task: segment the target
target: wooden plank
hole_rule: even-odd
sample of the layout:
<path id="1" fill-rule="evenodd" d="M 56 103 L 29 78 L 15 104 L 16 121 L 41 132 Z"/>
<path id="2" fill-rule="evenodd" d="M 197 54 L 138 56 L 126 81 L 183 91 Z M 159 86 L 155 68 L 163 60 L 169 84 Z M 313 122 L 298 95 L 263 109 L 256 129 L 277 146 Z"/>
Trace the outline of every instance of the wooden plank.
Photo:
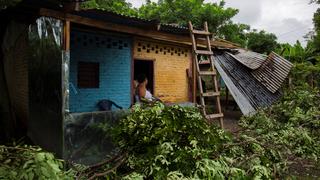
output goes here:
<path id="1" fill-rule="evenodd" d="M 109 22 L 83 17 L 76 15 L 61 12 L 44 8 L 41 8 L 39 12 L 40 15 L 43 16 L 51 17 L 63 20 L 67 20 L 71 22 L 84 25 L 98 28 L 106 30 L 119 32 L 138 35 L 139 36 L 146 37 L 157 40 L 162 40 L 175 43 L 188 45 L 192 45 L 191 39 L 187 36 L 171 34 L 149 29 L 144 29 L 135 27 L 131 27 L 124 25 L 116 24 Z M 214 47 L 233 48 L 237 48 L 240 46 L 235 46 L 234 44 L 220 40 L 210 42 Z M 206 41 L 202 40 L 198 40 L 198 47 L 206 47 Z"/>
<path id="2" fill-rule="evenodd" d="M 211 51 L 211 47 L 210 38 L 209 36 L 206 36 L 206 39 L 207 43 L 206 41 L 207 45 L 208 51 Z M 209 31 L 207 21 L 205 21 L 204 26 L 205 31 L 209 32 L 207 31 Z"/>
<path id="3" fill-rule="evenodd" d="M 216 75 L 216 72 L 214 71 L 201 71 L 200 70 L 199 75 L 203 76 L 210 75 Z"/>
<path id="4" fill-rule="evenodd" d="M 70 49 L 70 21 L 64 21 L 64 36 L 63 43 L 64 49 L 65 51 L 69 51 Z"/>
<path id="5" fill-rule="evenodd" d="M 219 113 L 217 114 L 210 114 L 205 116 L 207 120 L 208 119 L 213 119 L 220 118 L 224 117 L 223 113 Z"/>
<path id="6" fill-rule="evenodd" d="M 205 97 L 215 97 L 220 95 L 220 92 L 205 92 L 207 93 L 202 93 L 202 96 Z"/>
<path id="7" fill-rule="evenodd" d="M 199 68 L 197 67 L 199 67 L 198 62 L 197 64 L 195 60 L 198 58 L 196 56 L 193 51 L 192 54 L 193 58 L 192 65 L 192 75 L 193 77 L 192 82 L 193 80 L 192 90 L 193 102 L 196 103 L 196 89 L 197 91 L 196 82 L 196 73 Z M 190 36 L 192 44 L 192 48 L 194 51 L 197 47 L 195 43 L 195 38 L 193 34 L 192 35 L 193 28 L 193 26 L 190 20 L 188 23 L 190 32 Z"/>
<path id="8" fill-rule="evenodd" d="M 212 51 L 204 50 L 196 50 L 195 52 L 196 54 L 207 55 L 213 55 L 213 52 Z"/>
<path id="9" fill-rule="evenodd" d="M 204 35 L 211 35 L 211 33 L 206 31 L 194 30 L 192 32 L 193 34 Z"/>

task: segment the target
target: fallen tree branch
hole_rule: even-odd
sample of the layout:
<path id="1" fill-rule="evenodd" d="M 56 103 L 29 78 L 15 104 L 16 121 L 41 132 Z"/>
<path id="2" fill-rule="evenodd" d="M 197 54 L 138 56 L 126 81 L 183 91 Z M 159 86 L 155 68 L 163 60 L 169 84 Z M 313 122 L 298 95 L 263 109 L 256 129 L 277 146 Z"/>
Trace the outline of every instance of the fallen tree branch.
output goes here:
<path id="1" fill-rule="evenodd" d="M 113 158 L 106 159 L 96 164 L 90 166 L 85 170 L 95 168 L 106 164 L 111 162 L 117 159 L 119 159 L 117 158 L 124 155 L 122 154 L 118 154 L 112 157 Z"/>
<path id="2" fill-rule="evenodd" d="M 118 154 L 109 159 L 103 160 L 103 161 L 88 167 L 80 172 L 80 173 L 77 177 L 76 179 L 81 179 L 83 177 L 87 177 L 89 176 L 97 170 L 95 169 L 98 169 L 103 166 L 109 163 L 114 162 L 118 162 L 120 160 L 124 160 L 127 155 L 127 153 L 122 153 L 124 154 Z"/>
<path id="3" fill-rule="evenodd" d="M 124 155 L 126 156 L 123 156 L 119 162 L 117 162 L 113 168 L 109 169 L 104 172 L 100 173 L 96 173 L 92 176 L 89 178 L 88 179 L 88 180 L 92 180 L 98 177 L 106 176 L 108 174 L 112 172 L 118 168 L 120 166 L 121 166 L 126 159 L 127 154 Z"/>

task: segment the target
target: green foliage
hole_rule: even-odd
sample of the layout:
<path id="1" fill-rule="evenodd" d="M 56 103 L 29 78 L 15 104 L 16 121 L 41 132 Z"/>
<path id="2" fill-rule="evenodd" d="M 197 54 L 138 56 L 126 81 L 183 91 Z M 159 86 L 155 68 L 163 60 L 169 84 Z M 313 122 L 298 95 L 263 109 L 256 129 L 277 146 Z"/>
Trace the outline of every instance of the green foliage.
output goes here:
<path id="1" fill-rule="evenodd" d="M 120 125 L 116 129 L 115 138 L 122 150 L 129 152 L 128 165 L 134 170 L 147 176 L 162 178 L 166 177 L 171 171 L 178 171 L 187 176 L 191 176 L 197 163 L 197 159 L 209 158 L 210 154 L 221 147 L 221 142 L 224 138 L 228 138 L 227 136 L 219 137 L 222 131 L 216 128 L 212 129 L 203 119 L 201 114 L 194 108 L 183 108 L 178 106 L 166 107 L 162 104 L 158 104 L 151 108 L 143 109 L 139 107 L 135 107 L 132 114 L 125 119 L 121 121 Z"/>
<path id="2" fill-rule="evenodd" d="M 14 6 L 23 0 L 0 0 L 0 10 L 5 9 L 11 6 Z"/>
<path id="3" fill-rule="evenodd" d="M 304 62 L 302 63 L 294 63 L 294 65 L 290 73 L 290 77 L 292 78 L 291 84 L 292 83 L 291 87 L 296 87 L 303 86 L 307 88 L 310 87 L 319 87 L 320 85 L 320 63 L 315 65 L 314 65 L 309 62 Z"/>
<path id="4" fill-rule="evenodd" d="M 318 90 L 307 90 L 303 88 L 291 92 L 285 95 L 282 101 L 269 108 L 250 117 L 242 118 L 241 125 L 245 128 L 249 129 L 252 136 L 257 137 L 260 143 L 267 145 L 280 152 L 285 159 L 291 156 L 297 157 L 308 158 L 317 161 L 320 156 L 320 95 Z"/>
<path id="5" fill-rule="evenodd" d="M 97 173 L 111 179 L 118 178 L 131 179 L 253 179 L 285 178 L 288 168 L 289 160 L 299 158 L 312 161 L 315 169 L 320 156 L 320 92 L 316 90 L 297 89 L 285 95 L 281 101 L 271 107 L 259 111 L 254 115 L 242 118 L 240 124 L 243 129 L 234 137 L 214 125 L 209 125 L 197 109 L 192 107 L 166 106 L 160 103 L 147 107 L 135 106 L 130 114 L 113 127 L 103 124 L 95 127 L 109 135 L 111 133 L 120 150 L 121 154 L 114 157 L 99 166 L 92 166 L 92 168 L 81 167 L 80 175 L 89 171 L 92 177 L 97 177 L 94 170 L 98 169 L 104 173 Z M 76 173 L 72 171 L 64 172 L 62 162 L 53 158 L 52 154 L 43 152 L 39 149 L 31 147 L 9 147 L 1 146 L 0 152 L 0 178 L 13 179 L 27 179 L 31 177 L 39 179 L 69 179 Z"/>
<path id="6" fill-rule="evenodd" d="M 63 161 L 57 159 L 50 153 L 42 151 L 39 147 L 25 146 L 15 146 L 13 147 L 1 145 L 0 148 L 0 179 L 10 179 L 14 180 L 19 179 L 54 179 L 58 180 L 63 179 L 72 179 L 72 171 L 64 171 Z"/>
<path id="7" fill-rule="evenodd" d="M 309 88 L 306 86 L 315 87 L 319 87 L 320 83 L 320 57 L 313 43 L 308 43 L 306 47 L 302 47 L 301 43 L 298 40 L 295 45 L 283 44 L 282 44 L 277 48 L 276 52 L 280 54 L 282 54 L 282 56 L 290 61 L 294 64 L 293 68 L 292 68 L 289 76 L 291 79 L 291 87 L 289 88 L 303 86 L 307 88 Z"/>
<path id="8" fill-rule="evenodd" d="M 247 36 L 248 41 L 247 44 L 247 48 L 259 53 L 267 53 L 267 54 L 276 49 L 277 45 L 277 38 L 274 34 L 263 31 L 264 30 L 257 32 L 259 31 L 254 30 L 254 31 L 248 33 Z"/>
<path id="9" fill-rule="evenodd" d="M 130 178 L 135 177 L 139 178 L 172 179 L 224 179 L 227 177 L 236 179 L 252 177 L 261 178 L 270 178 L 275 171 L 282 172 L 285 163 L 281 159 L 280 153 L 260 144 L 258 140 L 249 135 L 241 135 L 239 139 L 232 136 L 214 125 L 209 125 L 196 108 L 188 108 L 177 106 L 165 106 L 161 103 L 144 109 L 139 106 L 134 107 L 133 111 L 129 116 L 122 120 L 118 126 L 114 127 L 113 134 L 115 140 L 122 152 L 126 152 L 128 156 L 126 163 L 126 172 L 119 171 L 118 176 L 132 172 L 124 178 Z M 101 128 L 110 134 L 110 128 Z"/>
<path id="10" fill-rule="evenodd" d="M 238 44 L 242 46 L 242 47 L 246 47 L 247 43 L 247 33 L 250 29 L 250 26 L 245 24 L 239 24 L 229 23 L 224 25 L 219 28 L 219 34 L 222 38 Z"/>
<path id="11" fill-rule="evenodd" d="M 231 8 L 225 8 L 224 5 L 225 5 L 224 1 L 220 1 L 220 3 L 206 3 L 202 0 L 162 0 L 157 3 L 149 1 L 145 4 L 139 8 L 139 16 L 143 18 L 150 19 L 158 19 L 161 23 L 175 24 L 187 26 L 188 21 L 192 21 L 196 27 L 203 27 L 203 23 L 206 21 L 208 22 L 209 30 L 214 33 L 218 33 L 218 29 L 222 26 L 231 23 L 231 18 L 235 16 L 238 12 L 238 10 Z"/>
<path id="12" fill-rule="evenodd" d="M 126 2 L 126 0 L 90 0 L 83 3 L 81 4 L 82 8 L 87 9 L 100 9 L 118 13 L 126 15 L 135 16 L 137 16 L 137 9 L 133 8 L 131 3 Z"/>
<path id="13" fill-rule="evenodd" d="M 305 47 L 304 48 L 298 40 L 296 43 L 297 44 L 292 45 L 288 44 L 282 44 L 277 48 L 276 52 L 280 54 L 281 53 L 283 57 L 292 62 L 297 63 L 313 62 L 317 62 L 319 58 L 317 55 L 317 53 L 315 47 L 310 43 Z"/>

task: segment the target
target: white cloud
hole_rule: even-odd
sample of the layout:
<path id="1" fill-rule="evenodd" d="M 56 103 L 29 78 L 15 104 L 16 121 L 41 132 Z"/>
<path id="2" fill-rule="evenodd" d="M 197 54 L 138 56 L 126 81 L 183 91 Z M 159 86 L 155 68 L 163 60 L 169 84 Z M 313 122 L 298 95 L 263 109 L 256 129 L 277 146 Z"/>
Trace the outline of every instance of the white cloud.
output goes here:
<path id="1" fill-rule="evenodd" d="M 305 44 L 306 43 L 303 37 L 306 34 L 313 28 L 313 24 L 312 19 L 314 13 L 318 7 L 316 4 L 309 4 L 309 0 L 256 0 L 252 1 L 246 0 L 226 0 L 227 6 L 236 8 L 240 10 L 239 14 L 233 19 L 236 22 L 248 24 L 253 28 L 261 30 L 263 29 L 267 31 L 276 34 L 279 42 L 286 43 L 294 44 L 298 40 Z M 213 2 L 217 0 L 206 0 Z"/>
<path id="2" fill-rule="evenodd" d="M 143 4 L 145 4 L 145 0 L 126 0 L 126 1 L 131 3 L 133 6 L 134 7 L 139 7 Z M 156 0 L 152 0 L 152 1 L 157 2 Z"/>

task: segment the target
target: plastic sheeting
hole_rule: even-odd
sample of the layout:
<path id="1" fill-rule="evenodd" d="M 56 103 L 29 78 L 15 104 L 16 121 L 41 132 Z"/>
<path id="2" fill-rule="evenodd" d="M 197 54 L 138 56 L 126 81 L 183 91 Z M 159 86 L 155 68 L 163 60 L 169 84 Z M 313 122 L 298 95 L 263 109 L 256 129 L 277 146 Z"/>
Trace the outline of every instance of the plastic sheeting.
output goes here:
<path id="1" fill-rule="evenodd" d="M 120 110 L 118 111 L 103 111 L 99 112 L 77 113 L 67 114 L 64 125 L 64 129 L 65 153 L 65 159 L 72 162 L 84 164 L 88 165 L 96 163 L 106 159 L 108 155 L 114 154 L 117 150 L 113 143 L 113 141 L 107 132 L 102 130 L 100 126 L 107 127 L 111 127 L 115 124 L 129 112 L 128 110 Z"/>
<path id="2" fill-rule="evenodd" d="M 62 21 L 56 19 L 45 17 L 39 17 L 35 23 L 30 25 L 28 29 L 28 45 L 29 51 L 28 55 L 29 83 L 29 113 L 28 134 L 34 143 L 50 151 L 55 152 L 58 157 L 63 157 L 63 130 L 62 101 L 62 88 L 61 90 L 62 82 L 62 64 L 64 56 L 61 39 L 63 38 L 63 25 Z"/>

